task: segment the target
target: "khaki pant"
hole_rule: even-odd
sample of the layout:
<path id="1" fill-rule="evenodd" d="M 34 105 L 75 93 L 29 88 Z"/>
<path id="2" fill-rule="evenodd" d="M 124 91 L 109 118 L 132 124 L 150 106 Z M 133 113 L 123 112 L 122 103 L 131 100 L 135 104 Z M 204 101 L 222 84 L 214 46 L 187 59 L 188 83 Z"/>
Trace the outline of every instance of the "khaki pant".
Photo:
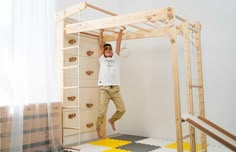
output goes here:
<path id="1" fill-rule="evenodd" d="M 96 125 L 97 125 L 97 128 L 100 128 L 107 111 L 109 101 L 112 100 L 115 105 L 117 110 L 116 111 L 113 115 L 110 120 L 114 122 L 122 117 L 126 110 L 125 111 L 125 106 L 121 96 L 120 93 L 120 87 L 118 86 L 100 86 L 99 89 L 100 102 L 99 107 L 99 112 Z"/>

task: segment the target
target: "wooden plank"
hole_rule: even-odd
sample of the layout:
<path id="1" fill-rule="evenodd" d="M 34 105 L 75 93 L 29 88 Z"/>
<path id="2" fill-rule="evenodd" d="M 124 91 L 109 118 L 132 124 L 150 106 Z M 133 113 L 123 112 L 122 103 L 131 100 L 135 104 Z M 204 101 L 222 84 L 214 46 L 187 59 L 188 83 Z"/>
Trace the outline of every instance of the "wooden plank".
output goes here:
<path id="1" fill-rule="evenodd" d="M 103 29 L 107 28 L 123 26 L 131 24 L 142 23 L 146 22 L 150 22 L 159 20 L 163 19 L 167 19 L 171 16 L 169 15 L 168 14 L 168 9 L 166 8 L 162 9 L 158 9 L 141 12 L 136 13 L 132 13 L 118 16 L 110 17 L 89 21 L 85 21 L 83 22 L 66 25 L 65 31 L 67 32 L 65 33 L 75 33 L 88 31 L 93 30 Z"/>
<path id="2" fill-rule="evenodd" d="M 99 36 L 99 35 L 87 32 L 81 32 L 81 34 L 82 34 L 94 37 L 98 38 Z"/>
<path id="3" fill-rule="evenodd" d="M 191 65 L 190 48 L 190 43 L 189 36 L 188 23 L 186 22 L 184 22 L 182 26 L 183 30 L 184 48 L 185 59 L 186 73 L 186 77 L 187 93 L 188 111 L 190 114 L 194 114 L 193 94 L 192 89 L 192 88 L 188 86 L 191 86 L 192 84 L 192 72 Z M 195 131 L 194 127 L 190 126 L 189 128 L 190 136 L 190 144 L 191 152 L 196 152 L 196 146 L 195 135 Z"/>
<path id="4" fill-rule="evenodd" d="M 61 22 L 57 22 L 57 48 L 58 52 L 57 56 L 58 60 L 58 64 L 60 68 L 60 72 L 59 72 L 61 84 L 60 95 L 61 97 L 60 98 L 63 105 L 64 93 L 64 73 L 63 69 L 64 65 L 64 54 L 63 50 L 64 46 L 64 24 L 65 26 L 64 20 L 59 21 Z M 62 137 L 64 136 L 64 132 L 62 130 Z M 63 122 L 63 117 L 61 117 L 61 122 Z M 62 138 L 61 140 L 63 144 L 64 140 L 63 142 L 64 139 Z"/>
<path id="5" fill-rule="evenodd" d="M 106 10 L 98 7 L 90 4 L 88 3 L 86 3 L 86 6 L 94 9 L 99 11 L 113 16 L 117 16 L 118 15 L 114 13 Z"/>
<path id="6" fill-rule="evenodd" d="M 196 22 L 194 25 L 194 26 L 198 31 L 195 35 L 195 45 L 197 57 L 198 81 L 198 86 L 202 86 L 203 87 L 199 87 L 198 90 L 199 105 L 200 115 L 203 118 L 205 118 L 205 109 L 204 96 L 203 79 L 202 65 L 201 48 L 201 26 L 199 22 Z M 201 139 L 202 149 L 204 149 L 204 151 L 207 151 L 207 141 L 206 136 L 205 134 L 201 134 Z"/>
<path id="7" fill-rule="evenodd" d="M 56 20 L 59 22 L 68 17 L 81 11 L 85 9 L 87 6 L 86 2 L 79 2 L 81 3 L 77 4 L 65 9 L 66 10 L 59 11 L 56 16 Z"/>
<path id="8" fill-rule="evenodd" d="M 229 137 L 236 141 L 236 136 L 234 135 L 222 128 L 217 125 L 209 120 L 205 118 L 203 118 L 200 116 L 197 118 L 199 119 L 206 123 L 212 127 L 216 129 L 224 134 Z"/>
<path id="9" fill-rule="evenodd" d="M 101 8 L 95 6 L 87 3 L 87 7 L 89 7 L 102 12 L 113 16 L 117 16 L 118 14 L 111 12 Z M 149 32 L 149 31 L 143 28 L 133 25 L 129 25 L 129 26 L 140 30 L 145 30 L 143 31 Z M 146 23 L 145 23 L 143 24 L 148 24 Z"/>
<path id="10" fill-rule="evenodd" d="M 211 126 L 203 121 L 189 114 L 182 114 L 182 118 L 192 125 L 200 130 L 206 134 L 210 136 L 225 146 L 234 151 L 236 151 L 236 141 L 230 138 L 221 132 Z"/>
<path id="11" fill-rule="evenodd" d="M 176 41 L 176 28 L 174 27 L 172 27 L 170 35 L 171 43 L 171 48 L 172 52 L 171 56 L 172 60 L 172 70 L 173 74 L 174 90 L 174 95 L 175 113 L 176 129 L 177 147 L 178 152 L 183 152 L 183 145 L 182 128 L 181 110 L 180 99 L 179 81 L 178 60 L 178 55 Z"/>

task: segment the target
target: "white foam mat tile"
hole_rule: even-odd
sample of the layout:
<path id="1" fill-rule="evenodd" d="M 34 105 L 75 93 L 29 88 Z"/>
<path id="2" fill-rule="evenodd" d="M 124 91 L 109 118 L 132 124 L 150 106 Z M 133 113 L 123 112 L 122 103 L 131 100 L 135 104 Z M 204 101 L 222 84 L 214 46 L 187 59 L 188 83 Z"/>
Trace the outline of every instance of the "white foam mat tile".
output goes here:
<path id="1" fill-rule="evenodd" d="M 174 142 L 174 141 L 169 140 L 157 139 L 151 138 L 148 138 L 141 140 L 135 142 L 137 143 L 149 145 L 157 146 L 161 146 L 161 147 L 165 146 Z"/>
<path id="2" fill-rule="evenodd" d="M 157 149 L 150 152 L 177 152 L 177 149 L 173 149 L 165 148 L 159 148 L 161 149 Z M 182 151 L 185 152 L 190 152 L 188 151 Z"/>
<path id="3" fill-rule="evenodd" d="M 82 145 L 74 147 L 72 148 L 79 148 L 80 150 L 80 152 L 99 152 L 111 149 L 111 148 L 103 146 L 98 146 L 90 144 L 82 144 Z M 73 150 L 73 152 L 78 152 L 74 150 Z"/>
<path id="4" fill-rule="evenodd" d="M 207 149 L 208 152 L 233 152 L 231 150 L 225 147 L 212 146 L 208 146 Z"/>
<path id="5" fill-rule="evenodd" d="M 175 149 L 161 148 L 159 149 L 157 149 L 150 152 L 177 152 L 177 150 Z"/>

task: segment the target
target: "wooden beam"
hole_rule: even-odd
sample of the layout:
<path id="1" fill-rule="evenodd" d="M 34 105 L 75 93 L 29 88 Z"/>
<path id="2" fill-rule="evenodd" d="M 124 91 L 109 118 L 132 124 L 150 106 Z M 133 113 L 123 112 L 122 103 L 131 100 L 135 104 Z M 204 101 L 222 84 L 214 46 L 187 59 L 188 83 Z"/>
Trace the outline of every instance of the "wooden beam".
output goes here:
<path id="1" fill-rule="evenodd" d="M 65 10 L 59 11 L 57 14 L 57 18 L 56 16 L 57 21 L 63 20 L 64 19 L 70 16 L 83 10 L 84 10 L 87 6 L 86 2 L 81 2 L 79 4 L 73 5 L 72 7 L 66 8 Z"/>
<path id="2" fill-rule="evenodd" d="M 203 86 L 198 88 L 199 107 L 200 115 L 203 118 L 205 118 L 205 107 L 204 96 L 203 79 L 202 65 L 201 50 L 201 26 L 199 22 L 196 22 L 194 25 L 194 26 L 198 31 L 195 35 L 195 45 L 197 58 L 197 62 L 198 82 L 198 86 Z M 203 148 L 206 152 L 207 150 L 207 141 L 206 136 L 205 134 L 201 134 L 201 138 L 202 150 Z"/>
<path id="3" fill-rule="evenodd" d="M 188 25 L 187 21 L 185 21 L 182 26 L 183 30 L 184 47 L 185 61 L 186 71 L 186 75 L 187 81 L 186 79 L 187 90 L 187 94 L 188 108 L 188 112 L 193 115 L 194 113 L 193 95 L 193 92 L 192 87 L 188 87 L 191 86 L 192 86 L 192 73 L 191 64 L 190 47 L 189 32 Z M 191 152 L 196 152 L 196 147 L 195 132 L 195 128 L 191 126 L 189 126 L 190 138 L 190 146 Z"/>
<path id="4" fill-rule="evenodd" d="M 176 28 L 174 27 L 171 28 L 170 37 L 171 46 L 172 54 L 171 52 L 172 61 L 172 65 L 174 89 L 174 95 L 175 113 L 176 130 L 177 146 L 177 151 L 179 152 L 183 152 L 183 145 L 182 128 L 181 110 L 180 98 L 179 81 L 178 61 L 178 56 L 176 40 Z"/>
<path id="5" fill-rule="evenodd" d="M 87 31 L 101 29 L 115 27 L 123 26 L 133 24 L 139 23 L 150 22 L 159 20 L 169 18 L 171 17 L 168 12 L 168 8 L 163 8 L 165 9 L 151 10 L 142 12 L 127 14 L 118 16 L 103 18 L 105 19 L 99 19 L 90 21 L 86 21 L 78 23 L 70 24 L 66 26 L 65 30 L 67 34 L 72 33 L 84 32 Z"/>

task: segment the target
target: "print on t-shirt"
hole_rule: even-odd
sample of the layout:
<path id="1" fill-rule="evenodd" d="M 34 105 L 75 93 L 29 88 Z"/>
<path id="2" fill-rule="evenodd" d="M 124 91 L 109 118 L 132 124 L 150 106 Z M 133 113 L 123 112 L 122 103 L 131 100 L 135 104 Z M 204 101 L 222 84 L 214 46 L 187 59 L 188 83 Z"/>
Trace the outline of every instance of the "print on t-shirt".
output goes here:
<path id="1" fill-rule="evenodd" d="M 114 59 L 110 58 L 106 58 L 105 61 L 107 66 L 110 67 L 114 66 Z"/>

